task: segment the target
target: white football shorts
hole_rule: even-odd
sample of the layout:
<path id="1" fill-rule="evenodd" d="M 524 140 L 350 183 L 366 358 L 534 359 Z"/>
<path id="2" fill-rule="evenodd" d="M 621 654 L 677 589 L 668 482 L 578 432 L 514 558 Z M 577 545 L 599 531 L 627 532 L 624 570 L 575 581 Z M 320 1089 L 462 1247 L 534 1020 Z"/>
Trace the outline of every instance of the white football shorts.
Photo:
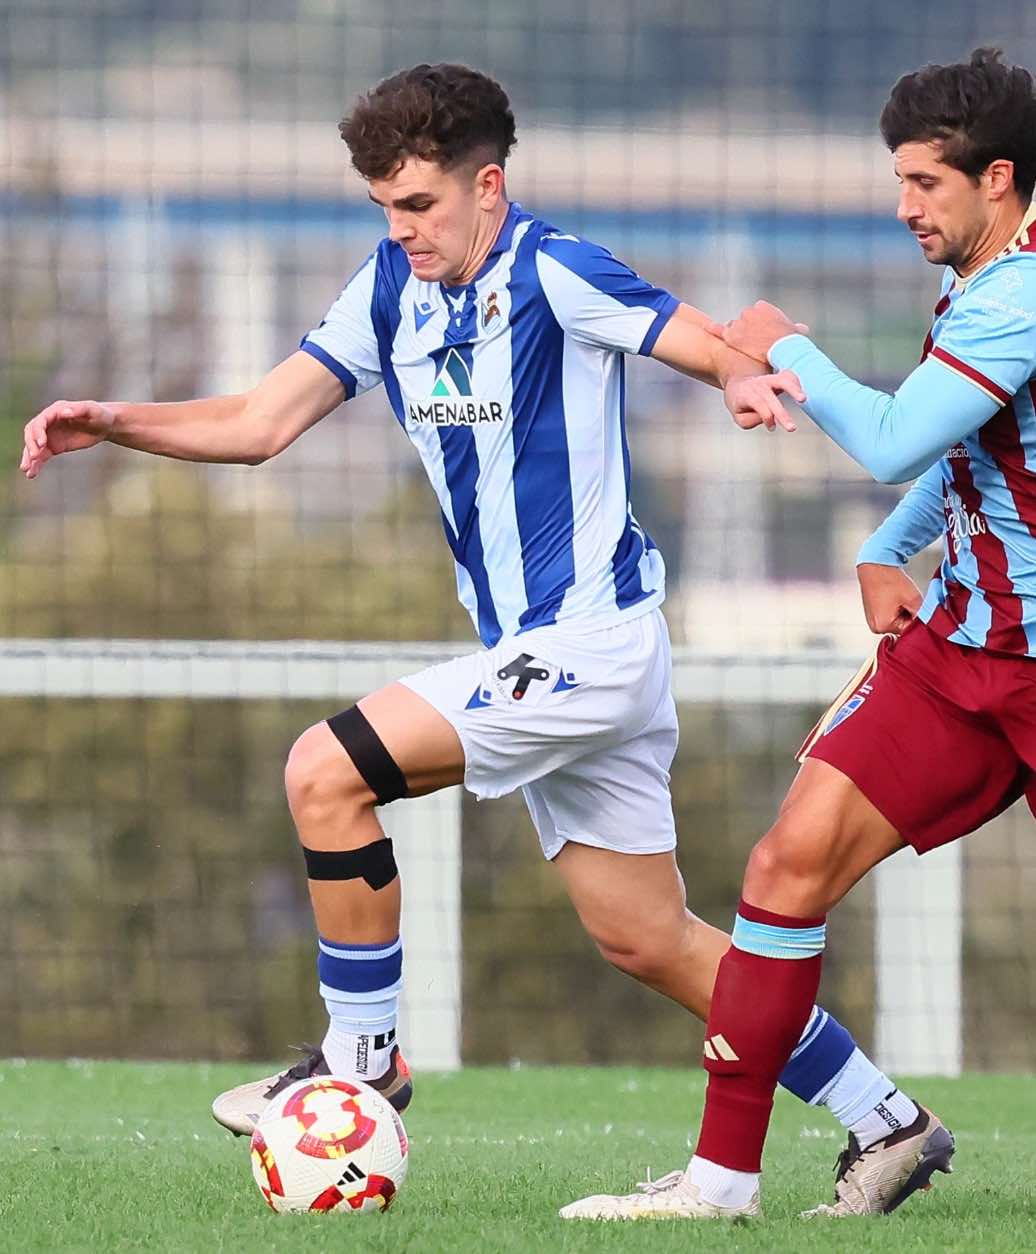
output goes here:
<path id="1" fill-rule="evenodd" d="M 668 782 L 679 733 L 671 686 L 671 654 L 666 622 L 659 608 L 641 616 L 601 629 L 552 624 L 501 640 L 494 648 L 462 656 L 399 680 L 431 704 L 456 729 L 465 753 L 465 786 L 480 799 L 500 797 L 521 787 L 547 859 L 554 858 L 567 841 L 628 853 L 646 854 L 672 850 L 677 842 Z"/>

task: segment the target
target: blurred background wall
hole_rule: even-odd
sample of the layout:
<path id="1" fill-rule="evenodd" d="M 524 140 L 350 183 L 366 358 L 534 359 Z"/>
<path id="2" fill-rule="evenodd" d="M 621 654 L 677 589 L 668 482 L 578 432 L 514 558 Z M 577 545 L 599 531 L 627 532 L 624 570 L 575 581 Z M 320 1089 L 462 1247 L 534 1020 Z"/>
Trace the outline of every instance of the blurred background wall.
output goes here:
<path id="1" fill-rule="evenodd" d="M 507 174 L 510 195 L 563 228 L 595 237 L 650 278 L 721 319 L 762 295 L 801 318 L 845 369 L 876 386 L 893 386 L 915 363 L 940 281 L 894 218 L 896 183 L 875 122 L 899 74 L 994 42 L 1021 64 L 1036 65 L 1036 9 L 1020 0 L 900 3 L 625 0 L 436 0 L 0 0 L 0 636 L 470 641 L 431 492 L 380 391 L 337 411 L 273 463 L 257 469 L 162 464 L 113 447 L 59 460 L 31 485 L 15 473 L 24 421 L 57 396 L 163 400 L 243 389 L 294 348 L 378 240 L 384 223 L 348 164 L 335 124 L 358 92 L 415 61 L 464 60 L 498 76 L 513 98 L 520 140 Z M 279 779 L 293 735 L 331 709 L 297 702 L 57 701 L 42 697 L 0 700 L 0 1053 L 269 1056 L 316 1025 L 311 926 Z M 675 641 L 734 656 L 867 648 L 852 572 L 856 547 L 896 500 L 805 423 L 795 436 L 737 433 L 714 392 L 640 360 L 631 363 L 629 418 L 638 516 L 663 548 L 670 573 L 669 620 Z M 693 1061 L 701 1037 L 686 1017 L 604 967 L 580 932 L 515 800 L 463 808 L 464 1056 L 469 1061 Z M 690 902 L 714 922 L 729 923 L 747 847 L 764 830 L 793 772 L 791 756 L 816 709 L 685 706 L 674 786 Z M 965 848 L 966 1063 L 1029 1068 L 1035 1059 L 1024 1025 L 1033 1007 L 1032 920 L 1022 912 L 1034 872 L 1030 816 L 1015 811 Z M 865 885 L 838 914 L 824 996 L 866 1040 L 872 1028 L 871 892 Z M 633 1025 L 652 1015 L 648 1041 Z"/>

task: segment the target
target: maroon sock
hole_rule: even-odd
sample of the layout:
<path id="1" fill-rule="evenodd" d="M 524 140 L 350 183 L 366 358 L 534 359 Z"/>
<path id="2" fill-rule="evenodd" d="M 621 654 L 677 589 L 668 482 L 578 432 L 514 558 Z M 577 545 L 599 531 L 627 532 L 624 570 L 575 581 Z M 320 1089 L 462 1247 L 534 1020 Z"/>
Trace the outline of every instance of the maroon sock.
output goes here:
<path id="1" fill-rule="evenodd" d="M 778 1078 L 799 1039 L 815 1002 L 821 971 L 824 918 L 800 919 L 761 910 L 741 900 L 731 946 L 719 965 L 706 1031 L 704 1066 L 709 1076 L 697 1156 L 738 1171 L 758 1172 Z"/>

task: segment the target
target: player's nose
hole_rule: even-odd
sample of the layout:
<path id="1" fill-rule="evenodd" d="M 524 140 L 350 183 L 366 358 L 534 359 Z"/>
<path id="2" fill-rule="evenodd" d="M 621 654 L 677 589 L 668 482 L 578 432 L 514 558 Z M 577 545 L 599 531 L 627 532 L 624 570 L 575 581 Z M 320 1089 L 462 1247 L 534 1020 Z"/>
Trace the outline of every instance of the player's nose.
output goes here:
<path id="1" fill-rule="evenodd" d="M 415 233 L 413 227 L 403 215 L 389 217 L 389 237 L 391 241 L 401 243 L 412 238 Z"/>
<path id="2" fill-rule="evenodd" d="M 908 193 L 904 190 L 899 197 L 896 214 L 898 220 L 908 225 L 920 217 L 920 208 Z"/>

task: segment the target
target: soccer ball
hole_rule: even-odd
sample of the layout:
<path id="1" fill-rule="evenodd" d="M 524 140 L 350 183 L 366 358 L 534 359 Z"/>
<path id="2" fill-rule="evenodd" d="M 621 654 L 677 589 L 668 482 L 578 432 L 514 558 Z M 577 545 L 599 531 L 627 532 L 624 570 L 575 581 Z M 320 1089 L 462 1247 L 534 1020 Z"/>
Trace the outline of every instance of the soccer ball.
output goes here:
<path id="1" fill-rule="evenodd" d="M 298 1081 L 272 1099 L 257 1122 L 251 1141 L 251 1160 L 254 1179 L 270 1207 L 276 1212 L 383 1211 L 390 1205 L 405 1178 L 408 1164 L 408 1139 L 399 1115 L 382 1095 L 362 1082 L 327 1076 Z"/>

